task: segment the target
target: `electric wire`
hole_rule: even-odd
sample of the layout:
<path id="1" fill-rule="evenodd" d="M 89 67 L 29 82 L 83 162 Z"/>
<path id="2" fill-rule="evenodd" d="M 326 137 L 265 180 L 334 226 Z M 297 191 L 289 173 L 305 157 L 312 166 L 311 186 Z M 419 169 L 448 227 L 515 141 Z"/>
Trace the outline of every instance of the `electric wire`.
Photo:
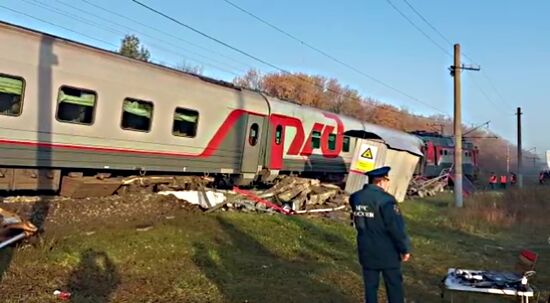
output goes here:
<path id="1" fill-rule="evenodd" d="M 69 18 L 72 20 L 80 22 L 85 24 L 94 26 L 98 28 L 103 28 L 103 30 L 119 35 L 125 36 L 127 33 L 99 23 L 91 20 L 84 17 L 75 15 L 68 12 L 60 9 L 35 0 L 30 1 L 28 0 L 22 0 L 30 4 L 55 13 Z M 149 43 L 150 47 L 159 51 L 170 54 L 189 59 L 197 63 L 205 65 L 217 70 L 230 74 L 234 76 L 239 76 L 236 72 L 199 60 L 190 56 L 159 45 L 153 43 Z M 164 43 L 170 44 L 169 42 L 160 40 Z M 154 37 L 150 37 L 154 39 Z"/>
<path id="2" fill-rule="evenodd" d="M 290 72 L 276 65 L 249 53 L 240 49 L 221 40 L 217 38 L 205 33 L 181 21 L 137 0 L 129 0 L 136 4 L 148 10 L 173 22 L 197 34 L 215 42 L 224 46 L 240 54 L 253 60 L 263 64 L 281 72 L 285 74 L 291 74 Z M 446 114 L 446 113 L 437 108 L 414 97 L 396 88 L 377 79 L 372 78 L 377 82 L 417 102 L 437 111 L 441 113 Z M 318 85 L 314 82 L 313 85 Z M 321 88 L 326 89 L 325 86 Z M 306 81 L 311 83 L 311 82 L 304 79 Z M 333 93 L 341 94 L 337 92 Z M 88 0 L 81 0 L 86 1 Z"/>
<path id="3" fill-rule="evenodd" d="M 453 43 L 436 27 L 417 9 L 407 0 L 403 0 L 411 10 L 429 26 L 435 32 L 452 47 Z M 496 94 L 502 102 L 510 107 L 512 107 L 500 93 L 492 81 L 484 71 L 485 70 L 481 70 L 481 74 L 485 77 Z M 466 53 L 462 51 L 461 56 L 469 60 L 471 64 L 480 66 L 473 58 Z M 485 92 L 484 95 L 488 95 Z M 408 21 L 411 22 L 413 21 Z"/>

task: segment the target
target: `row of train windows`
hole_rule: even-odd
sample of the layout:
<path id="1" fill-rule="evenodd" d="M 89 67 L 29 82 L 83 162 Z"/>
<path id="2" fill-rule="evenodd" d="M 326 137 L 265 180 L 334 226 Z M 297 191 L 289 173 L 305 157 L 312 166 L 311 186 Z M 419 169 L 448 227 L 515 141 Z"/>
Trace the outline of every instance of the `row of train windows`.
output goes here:
<path id="1" fill-rule="evenodd" d="M 312 149 L 316 149 L 320 148 L 321 144 L 321 132 L 313 131 L 311 139 Z M 329 134 L 328 141 L 328 148 L 332 151 L 336 150 L 336 134 Z M 350 152 L 350 137 L 344 135 L 342 143 L 342 152 Z M 281 144 L 282 128 L 280 124 L 276 129 L 275 143 L 278 145 Z"/>
<path id="2" fill-rule="evenodd" d="M 94 120 L 97 96 L 96 92 L 90 90 L 77 88 L 66 86 L 62 86 L 59 90 L 58 95 L 56 117 L 60 122 L 75 123 L 80 124 L 91 125 Z M 121 129 L 146 132 L 150 131 L 152 122 L 154 105 L 152 101 L 147 101 L 130 98 L 123 99 L 122 108 Z M 23 102 L 25 86 L 25 82 L 22 78 L 5 75 L 0 74 L 0 115 L 17 116 L 21 115 Z M 185 137 L 196 137 L 199 113 L 194 110 L 179 107 L 174 110 L 172 131 L 173 135 Z"/>
<path id="3" fill-rule="evenodd" d="M 91 125 L 94 120 L 97 96 L 96 92 L 89 90 L 65 86 L 59 88 L 56 118 L 61 122 Z M 121 127 L 126 130 L 150 132 L 154 106 L 153 102 L 129 98 L 123 99 L 122 110 Z M 17 116 L 21 115 L 25 86 L 25 81 L 21 78 L 0 74 L 0 115 Z M 174 112 L 172 133 L 176 136 L 189 137 L 196 137 L 199 114 L 196 110 L 177 107 Z M 320 148 L 321 132 L 314 131 L 312 135 L 312 148 Z M 330 134 L 328 140 L 328 147 L 331 151 L 336 149 L 336 134 Z M 350 137 L 344 136 L 342 146 L 343 152 L 350 152 Z M 251 129 L 252 138 L 250 144 L 255 146 L 258 129 Z M 278 126 L 276 130 L 277 144 L 280 144 L 282 126 Z"/>

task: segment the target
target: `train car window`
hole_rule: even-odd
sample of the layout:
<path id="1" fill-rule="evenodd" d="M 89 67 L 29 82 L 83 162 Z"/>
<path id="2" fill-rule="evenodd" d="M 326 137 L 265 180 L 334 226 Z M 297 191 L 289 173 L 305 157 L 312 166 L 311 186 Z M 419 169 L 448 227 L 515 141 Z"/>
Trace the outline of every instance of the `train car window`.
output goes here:
<path id="1" fill-rule="evenodd" d="M 343 139 L 343 146 L 342 148 L 343 152 L 349 152 L 350 150 L 350 137 L 346 136 L 344 136 Z"/>
<path id="2" fill-rule="evenodd" d="M 59 90 L 57 112 L 56 116 L 59 121 L 64 122 L 82 124 L 92 124 L 94 119 L 94 114 L 96 103 L 97 95 L 94 91 L 66 86 L 62 86 Z"/>
<path id="3" fill-rule="evenodd" d="M 280 145 L 282 140 L 282 131 L 283 129 L 281 125 L 279 125 L 276 127 L 275 138 L 275 143 L 276 145 Z"/>
<path id="4" fill-rule="evenodd" d="M 443 155 L 443 150 L 441 150 L 439 151 L 440 155 Z"/>
<path id="5" fill-rule="evenodd" d="M 176 108 L 174 113 L 172 134 L 176 136 L 187 137 L 196 137 L 199 115 L 197 111 L 184 108 Z"/>
<path id="6" fill-rule="evenodd" d="M 328 141 L 328 146 L 329 150 L 334 151 L 336 148 L 336 134 L 329 134 Z"/>
<path id="7" fill-rule="evenodd" d="M 321 133 L 317 131 L 313 131 L 312 136 L 311 143 L 312 141 L 312 148 L 319 148 L 320 146 Z"/>
<path id="8" fill-rule="evenodd" d="M 153 114 L 153 110 L 154 106 L 152 102 L 139 100 L 130 98 L 126 98 L 123 102 L 123 106 L 121 123 L 121 127 L 126 130 L 142 131 L 146 132 L 150 131 Z"/>
<path id="9" fill-rule="evenodd" d="M 444 152 L 445 155 L 448 155 L 448 151 L 446 149 Z"/>
<path id="10" fill-rule="evenodd" d="M 21 115 L 23 98 L 25 86 L 25 82 L 22 78 L 5 75 L 0 74 L 0 114 L 10 116 L 17 116 Z"/>
<path id="11" fill-rule="evenodd" d="M 259 126 L 257 123 L 253 123 L 250 128 L 249 132 L 249 136 L 248 140 L 250 145 L 254 147 L 257 143 L 259 135 Z"/>

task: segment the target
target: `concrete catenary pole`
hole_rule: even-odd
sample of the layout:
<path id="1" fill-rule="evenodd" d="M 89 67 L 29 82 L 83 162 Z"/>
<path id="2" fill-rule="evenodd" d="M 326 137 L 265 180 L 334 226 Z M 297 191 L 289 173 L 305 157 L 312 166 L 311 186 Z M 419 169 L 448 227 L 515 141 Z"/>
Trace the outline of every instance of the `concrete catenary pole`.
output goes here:
<path id="1" fill-rule="evenodd" d="M 454 47 L 454 137 L 455 141 L 454 156 L 454 184 L 455 206 L 460 208 L 463 207 L 463 177 L 462 154 L 462 130 L 461 97 L 461 78 L 460 49 L 460 44 L 455 44 Z"/>
<path id="2" fill-rule="evenodd" d="M 522 140 L 521 121 L 521 117 L 522 113 L 520 107 L 518 107 L 517 110 L 517 159 L 518 181 L 519 188 L 523 188 L 523 174 L 522 155 Z"/>

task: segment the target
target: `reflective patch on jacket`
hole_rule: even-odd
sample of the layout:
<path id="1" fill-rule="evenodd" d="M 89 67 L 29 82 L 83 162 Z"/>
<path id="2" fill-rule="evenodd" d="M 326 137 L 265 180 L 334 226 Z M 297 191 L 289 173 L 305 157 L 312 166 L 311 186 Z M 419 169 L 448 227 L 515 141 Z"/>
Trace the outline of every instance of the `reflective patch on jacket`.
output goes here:
<path id="1" fill-rule="evenodd" d="M 365 205 L 358 205 L 357 204 L 356 209 L 353 213 L 353 214 L 355 217 L 359 217 L 374 218 L 375 217 L 374 212 L 373 213 L 369 206 Z"/>

